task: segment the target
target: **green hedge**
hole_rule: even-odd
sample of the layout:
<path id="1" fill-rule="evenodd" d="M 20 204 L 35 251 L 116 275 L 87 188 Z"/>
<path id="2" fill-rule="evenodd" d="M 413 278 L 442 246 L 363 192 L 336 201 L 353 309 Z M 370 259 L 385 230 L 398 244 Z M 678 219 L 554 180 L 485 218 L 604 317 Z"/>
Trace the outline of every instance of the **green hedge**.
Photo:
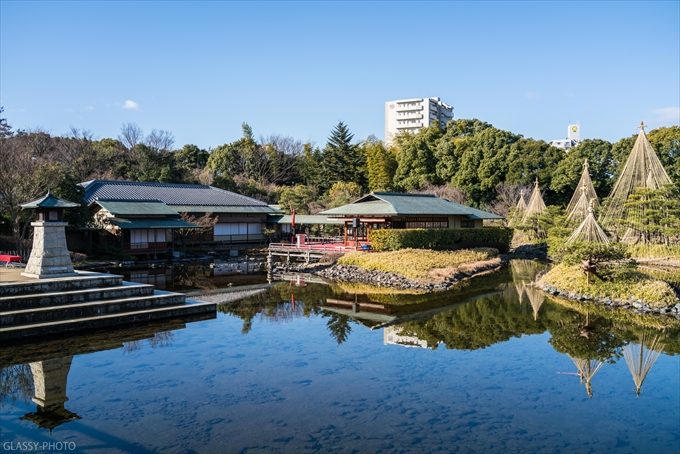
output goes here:
<path id="1" fill-rule="evenodd" d="M 508 252 L 513 234 L 512 228 L 498 227 L 484 227 L 482 228 L 433 229 L 388 229 L 374 230 L 370 232 L 370 241 L 372 249 L 378 251 L 388 251 L 406 248 L 444 250 L 450 250 L 475 247 L 493 247 L 502 252 Z"/>

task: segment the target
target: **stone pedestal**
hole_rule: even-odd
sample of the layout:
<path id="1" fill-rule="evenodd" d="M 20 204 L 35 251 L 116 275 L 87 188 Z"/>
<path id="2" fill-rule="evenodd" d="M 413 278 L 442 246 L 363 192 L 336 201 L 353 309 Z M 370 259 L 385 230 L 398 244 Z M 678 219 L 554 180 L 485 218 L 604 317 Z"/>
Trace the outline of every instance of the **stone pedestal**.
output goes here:
<path id="1" fill-rule="evenodd" d="M 73 276 L 78 275 L 74 271 L 67 247 L 65 232 L 66 222 L 42 221 L 37 221 L 30 224 L 34 227 L 34 235 L 32 251 L 26 267 L 22 275 L 28 277 L 40 279 Z"/>

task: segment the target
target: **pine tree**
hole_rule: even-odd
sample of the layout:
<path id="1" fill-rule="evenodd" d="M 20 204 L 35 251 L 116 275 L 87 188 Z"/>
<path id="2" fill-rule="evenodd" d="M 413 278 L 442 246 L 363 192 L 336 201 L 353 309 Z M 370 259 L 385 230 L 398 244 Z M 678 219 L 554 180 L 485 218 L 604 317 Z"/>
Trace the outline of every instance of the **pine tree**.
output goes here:
<path id="1" fill-rule="evenodd" d="M 351 143 L 354 136 L 350 132 L 348 127 L 341 121 L 334 128 L 323 151 L 322 172 L 324 178 L 321 184 L 324 191 L 328 189 L 332 184 L 339 181 L 348 182 L 355 182 L 364 187 L 366 179 L 365 174 L 365 158 L 361 148 Z"/>

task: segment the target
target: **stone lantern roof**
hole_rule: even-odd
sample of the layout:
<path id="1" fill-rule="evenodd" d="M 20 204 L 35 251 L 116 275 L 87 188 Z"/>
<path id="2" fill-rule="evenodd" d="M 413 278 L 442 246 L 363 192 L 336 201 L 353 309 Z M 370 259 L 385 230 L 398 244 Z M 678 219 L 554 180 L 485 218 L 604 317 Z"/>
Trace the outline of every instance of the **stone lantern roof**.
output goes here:
<path id="1" fill-rule="evenodd" d="M 62 199 L 56 197 L 48 190 L 47 194 L 41 198 L 21 205 L 20 206 L 25 209 L 52 208 L 71 208 L 80 206 L 80 204 L 72 202 Z"/>

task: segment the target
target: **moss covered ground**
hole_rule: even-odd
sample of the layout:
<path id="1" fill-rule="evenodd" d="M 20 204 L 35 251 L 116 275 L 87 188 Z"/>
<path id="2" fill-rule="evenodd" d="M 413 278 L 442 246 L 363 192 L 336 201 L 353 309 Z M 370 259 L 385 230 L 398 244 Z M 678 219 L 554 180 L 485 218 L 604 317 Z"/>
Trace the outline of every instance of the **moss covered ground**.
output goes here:
<path id="1" fill-rule="evenodd" d="M 611 270 L 605 281 L 593 277 L 588 281 L 578 265 L 574 266 L 568 266 L 564 264 L 560 264 L 551 269 L 548 273 L 541 278 L 540 283 L 550 285 L 560 290 L 593 297 L 606 298 L 619 301 L 640 300 L 648 304 L 652 307 L 666 307 L 680 302 L 673 288 L 669 283 L 633 268 L 625 266 L 619 266 Z"/>
<path id="2" fill-rule="evenodd" d="M 462 267 L 472 267 L 477 263 L 492 259 L 498 256 L 498 250 L 491 248 L 477 248 L 451 251 L 438 251 L 423 249 L 404 249 L 396 251 L 367 253 L 359 252 L 347 254 L 338 260 L 338 264 L 355 266 L 368 270 L 374 270 L 398 274 L 412 279 L 425 280 L 441 280 L 445 277 L 452 274 Z"/>

